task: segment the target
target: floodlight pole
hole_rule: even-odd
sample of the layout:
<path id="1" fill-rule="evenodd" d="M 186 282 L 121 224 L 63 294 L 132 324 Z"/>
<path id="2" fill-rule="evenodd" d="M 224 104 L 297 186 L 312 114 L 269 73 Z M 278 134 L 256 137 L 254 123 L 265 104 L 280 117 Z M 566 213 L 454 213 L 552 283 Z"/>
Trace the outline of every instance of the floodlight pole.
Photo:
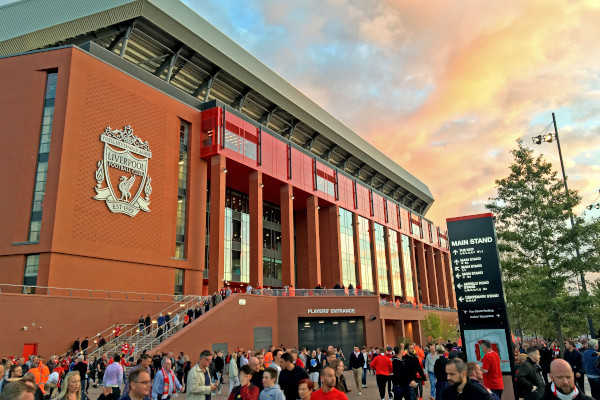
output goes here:
<path id="1" fill-rule="evenodd" d="M 556 120 L 554 111 L 552 113 L 552 117 L 555 134 L 555 137 L 558 149 L 560 163 L 562 172 L 563 180 L 567 198 L 569 198 L 569 193 L 563 160 L 559 137 Z M 585 279 L 584 272 L 580 271 L 580 276 L 581 286 L 583 294 L 587 297 L 587 287 Z M 595 338 L 595 333 L 591 317 L 587 314 L 587 320 L 591 338 Z M 575 238 L 575 249 L 576 255 L 579 261 L 580 256 L 580 252 L 579 245 L 577 238 Z M 572 230 L 575 226 L 575 222 L 573 214 L 571 207 L 569 210 L 569 214 Z"/>

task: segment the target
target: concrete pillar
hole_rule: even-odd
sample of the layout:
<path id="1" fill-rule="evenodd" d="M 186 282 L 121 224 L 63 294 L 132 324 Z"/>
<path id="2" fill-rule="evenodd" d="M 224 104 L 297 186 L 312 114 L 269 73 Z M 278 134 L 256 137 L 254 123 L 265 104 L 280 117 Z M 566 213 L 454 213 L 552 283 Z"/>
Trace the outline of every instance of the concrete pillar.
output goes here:
<path id="1" fill-rule="evenodd" d="M 296 285 L 295 278 L 294 249 L 294 228 L 293 195 L 293 190 L 291 184 L 283 184 L 280 188 L 280 204 L 281 220 L 282 242 L 282 285 Z"/>
<path id="2" fill-rule="evenodd" d="M 200 146 L 193 143 L 195 136 L 192 136 L 192 145 L 190 149 L 190 168 L 188 194 L 188 217 L 189 223 L 187 235 L 187 239 L 188 259 L 192 268 L 185 271 L 184 282 L 184 293 L 201 295 L 203 287 L 203 272 L 205 268 L 206 234 L 207 191 L 208 171 L 208 162 L 204 159 L 200 158 L 199 152 Z"/>
<path id="3" fill-rule="evenodd" d="M 355 260 L 356 266 L 357 286 L 363 287 L 361 263 L 360 258 L 361 257 L 360 244 L 358 226 L 358 215 L 353 213 L 352 221 L 353 229 L 353 237 Z"/>
<path id="4" fill-rule="evenodd" d="M 378 278 L 378 270 L 375 241 L 374 222 L 371 220 L 369 220 L 369 232 L 370 236 L 371 256 L 372 271 L 374 291 L 377 296 L 381 295 L 380 294 Z"/>
<path id="5" fill-rule="evenodd" d="M 394 291 L 393 277 L 391 265 L 390 245 L 389 238 L 389 228 L 384 227 L 384 240 L 385 246 L 386 268 L 388 280 L 388 285 L 392 302 L 394 302 L 396 295 Z"/>
<path id="6" fill-rule="evenodd" d="M 419 274 L 419 282 L 418 282 L 422 297 L 422 303 L 427 305 L 431 304 L 430 299 L 428 285 L 428 278 L 427 274 L 425 256 L 425 252 L 424 247 L 422 242 L 413 239 L 414 246 L 414 250 L 416 262 L 416 268 Z"/>
<path id="7" fill-rule="evenodd" d="M 451 261 L 450 256 L 448 252 L 443 252 L 442 255 L 444 266 L 445 273 L 447 278 L 446 281 L 446 285 L 448 297 L 448 303 L 451 308 L 456 308 L 456 300 L 454 287 L 453 282 L 453 277 L 451 265 Z"/>
<path id="8" fill-rule="evenodd" d="M 209 268 L 208 290 L 209 294 L 223 287 L 224 275 L 224 230 L 226 181 L 226 158 L 220 155 L 214 155 L 210 161 L 210 202 L 211 206 L 210 213 L 209 233 L 210 239 Z"/>
<path id="9" fill-rule="evenodd" d="M 342 285 L 342 269 L 341 246 L 341 239 L 340 228 L 338 218 L 338 206 L 322 207 L 319 212 L 319 224 L 320 244 L 325 250 L 321 255 L 321 273 L 323 284 L 330 288 L 338 284 Z"/>
<path id="10" fill-rule="evenodd" d="M 439 304 L 444 307 L 449 307 L 446 285 L 447 278 L 445 273 L 445 269 L 442 256 L 440 250 L 436 249 L 434 251 L 435 271 L 436 269 L 437 278 L 438 296 Z"/>
<path id="11" fill-rule="evenodd" d="M 252 171 L 249 177 L 249 198 L 250 220 L 250 258 L 249 262 L 250 272 L 250 285 L 257 287 L 263 287 L 263 195 L 262 172 L 258 171 Z"/>
<path id="12" fill-rule="evenodd" d="M 427 272 L 428 286 L 430 301 L 432 305 L 440 305 L 437 290 L 437 277 L 435 267 L 433 251 L 432 247 L 424 243 L 425 257 L 425 263 Z"/>
<path id="13" fill-rule="evenodd" d="M 322 284 L 321 275 L 320 239 L 319 230 L 319 213 L 318 198 L 314 196 L 309 196 L 306 202 L 306 217 L 307 239 L 307 275 L 309 288 L 313 288 L 318 284 Z"/>

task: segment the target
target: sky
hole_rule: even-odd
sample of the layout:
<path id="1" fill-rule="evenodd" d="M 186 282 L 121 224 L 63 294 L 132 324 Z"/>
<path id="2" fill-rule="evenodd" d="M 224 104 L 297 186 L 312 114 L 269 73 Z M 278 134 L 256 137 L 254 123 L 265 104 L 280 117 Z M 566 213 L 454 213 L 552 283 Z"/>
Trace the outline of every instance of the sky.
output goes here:
<path id="1" fill-rule="evenodd" d="M 586 211 L 584 205 L 600 201 L 600 49 L 597 42 L 600 37 L 600 1 L 544 0 L 485 2 L 478 0 L 447 1 L 291 0 L 284 1 L 184 0 L 186 4 L 329 112 L 428 185 L 436 200 L 426 216 L 444 227 L 445 218 L 485 211 L 485 204 L 495 193 L 495 180 L 507 176 L 512 158 L 510 152 L 520 139 L 551 161 L 559 171 L 558 153 L 555 143 L 534 146 L 531 137 L 551 128 L 552 110 L 556 113 L 569 187 L 578 190 L 583 199 L 577 213 L 600 217 L 600 212 Z"/>
<path id="2" fill-rule="evenodd" d="M 556 113 L 569 187 L 578 190 L 583 199 L 576 213 L 600 217 L 600 211 L 586 211 L 584 205 L 600 202 L 600 48 L 597 42 L 600 37 L 600 0 L 540 0 L 488 2 L 479 0 L 429 0 L 425 2 L 409 0 L 182 0 L 192 9 L 404 168 L 428 185 L 436 200 L 426 216 L 443 227 L 446 217 L 485 212 L 485 204 L 495 192 L 495 180 L 507 176 L 511 158 L 510 152 L 520 139 L 551 161 L 559 171 L 558 155 L 555 143 L 534 146 L 530 138 L 550 128 L 552 110 Z M 12 1 L 0 0 L 0 5 Z"/>

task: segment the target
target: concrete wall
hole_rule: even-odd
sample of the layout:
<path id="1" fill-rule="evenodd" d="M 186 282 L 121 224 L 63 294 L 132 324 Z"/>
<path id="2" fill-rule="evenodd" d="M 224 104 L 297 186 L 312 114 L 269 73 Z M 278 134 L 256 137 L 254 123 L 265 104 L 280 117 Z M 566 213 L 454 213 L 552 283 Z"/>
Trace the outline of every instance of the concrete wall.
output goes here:
<path id="1" fill-rule="evenodd" d="M 162 301 L 115 299 L 96 299 L 81 297 L 72 297 L 45 295 L 29 295 L 2 293 L 0 297 L 0 316 L 1 326 L 0 355 L 21 355 L 24 343 L 38 343 L 38 354 L 45 356 L 64 353 L 76 337 L 93 336 L 115 323 L 136 323 L 141 314 L 154 314 L 167 307 L 171 302 Z M 22 330 L 26 325 L 29 330 Z"/>

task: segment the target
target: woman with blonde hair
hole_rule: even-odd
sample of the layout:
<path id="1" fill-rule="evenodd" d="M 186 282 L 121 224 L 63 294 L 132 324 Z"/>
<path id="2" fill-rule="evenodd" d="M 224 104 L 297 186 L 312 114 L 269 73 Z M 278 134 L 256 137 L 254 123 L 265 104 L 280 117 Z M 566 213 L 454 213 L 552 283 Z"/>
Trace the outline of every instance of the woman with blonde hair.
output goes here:
<path id="1" fill-rule="evenodd" d="M 80 375 L 78 371 L 71 371 L 66 375 L 61 384 L 61 391 L 51 400 L 81 400 L 81 380 Z"/>

